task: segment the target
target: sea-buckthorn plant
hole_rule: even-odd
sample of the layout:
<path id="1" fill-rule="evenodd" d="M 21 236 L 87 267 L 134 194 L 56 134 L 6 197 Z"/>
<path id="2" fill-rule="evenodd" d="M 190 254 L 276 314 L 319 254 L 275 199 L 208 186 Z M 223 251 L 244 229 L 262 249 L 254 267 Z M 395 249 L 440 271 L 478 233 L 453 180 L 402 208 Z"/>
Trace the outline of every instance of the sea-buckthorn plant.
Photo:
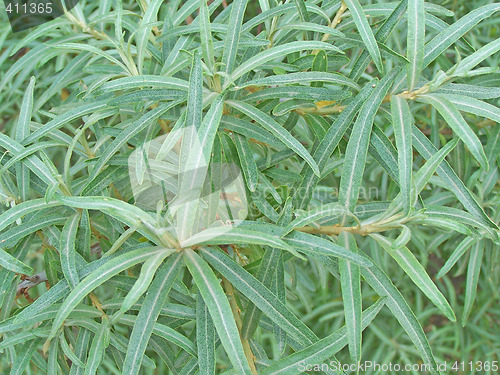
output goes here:
<path id="1" fill-rule="evenodd" d="M 498 254 L 499 247 L 500 75 L 500 4 L 491 1 L 233 0 L 84 0 L 60 17 L 25 31 L 13 33 L 2 4 L 0 36 L 0 367 L 3 374 L 286 374 L 356 374 L 366 360 L 384 367 L 362 367 L 359 373 L 400 373 L 394 365 L 410 365 L 408 373 L 498 374 L 500 324 Z"/>

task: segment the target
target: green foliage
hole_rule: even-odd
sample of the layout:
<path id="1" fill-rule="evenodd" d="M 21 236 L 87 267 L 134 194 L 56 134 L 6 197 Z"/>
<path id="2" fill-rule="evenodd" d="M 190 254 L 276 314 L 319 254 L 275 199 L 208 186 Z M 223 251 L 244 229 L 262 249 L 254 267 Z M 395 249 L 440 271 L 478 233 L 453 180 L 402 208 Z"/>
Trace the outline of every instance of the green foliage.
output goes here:
<path id="1" fill-rule="evenodd" d="M 0 14 L 0 201 L 0 369 L 2 373 L 93 374 L 254 374 L 345 373 L 326 364 L 370 362 L 429 365 L 429 373 L 439 374 L 438 363 L 460 361 L 498 361 L 500 329 L 498 253 L 500 242 L 500 142 L 499 5 L 488 1 L 431 2 L 420 0 L 389 2 L 318 0 L 83 1 L 60 18 L 21 33 L 12 34 L 3 8 Z M 207 180 L 216 189 L 223 165 L 233 165 L 242 172 L 240 190 L 250 208 L 220 227 L 204 225 L 226 220 L 220 216 L 219 196 L 207 195 L 198 182 Z M 147 208 L 139 204 L 130 171 L 134 168 L 139 186 L 150 179 L 156 162 L 170 156 L 168 168 L 179 171 L 179 180 L 162 182 L 164 195 L 169 182 L 179 194 Z M 493 365 L 465 373 L 494 374 Z M 152 141 L 160 139 L 156 158 L 151 157 Z M 181 192 L 194 197 L 178 205 Z"/>

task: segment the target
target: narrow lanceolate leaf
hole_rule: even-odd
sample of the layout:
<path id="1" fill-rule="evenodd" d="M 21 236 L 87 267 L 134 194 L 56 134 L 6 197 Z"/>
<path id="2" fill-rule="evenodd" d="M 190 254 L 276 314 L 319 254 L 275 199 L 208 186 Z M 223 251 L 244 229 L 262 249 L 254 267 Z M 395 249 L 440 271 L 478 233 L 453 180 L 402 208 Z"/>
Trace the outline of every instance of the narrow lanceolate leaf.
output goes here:
<path id="1" fill-rule="evenodd" d="M 316 149 L 313 156 L 321 172 L 323 170 L 327 162 L 342 138 L 361 106 L 373 92 L 374 88 L 379 81 L 375 79 L 365 85 L 363 88 L 347 106 L 332 124 Z M 314 188 L 319 181 L 319 177 L 315 175 L 308 165 L 305 165 L 301 174 L 303 177 L 297 188 L 294 196 L 296 208 L 303 209 L 309 203 Z"/>
<path id="2" fill-rule="evenodd" d="M 320 82 L 326 84 L 330 84 L 342 86 L 347 86 L 359 90 L 359 85 L 352 80 L 338 73 L 322 72 L 316 72 L 313 71 L 309 72 L 292 73 L 280 75 L 275 75 L 256 79 L 243 83 L 234 89 L 244 88 L 251 86 L 267 86 L 291 84 L 297 83 Z"/>
<path id="3" fill-rule="evenodd" d="M 452 94 L 447 94 L 446 97 L 449 100 L 461 111 L 467 112 L 479 116 L 483 117 L 488 118 L 500 124 L 500 108 L 491 104 L 485 102 L 468 96 Z"/>
<path id="4" fill-rule="evenodd" d="M 30 275 L 33 273 L 33 269 L 14 257 L 10 254 L 1 248 L 0 249 L 0 266 L 4 268 L 13 272 Z"/>
<path id="5" fill-rule="evenodd" d="M 320 175 L 319 169 L 312 157 L 302 144 L 289 133 L 278 123 L 270 116 L 262 111 L 246 103 L 239 101 L 226 101 L 227 104 L 248 116 L 260 124 L 260 125 L 280 139 L 282 143 L 293 150 L 308 163 L 316 175 Z"/>
<path id="6" fill-rule="evenodd" d="M 441 269 L 439 271 L 436 277 L 439 278 L 443 277 L 456 263 L 474 243 L 478 241 L 478 239 L 471 237 L 465 237 L 455 249 Z"/>
<path id="7" fill-rule="evenodd" d="M 147 293 L 143 302 L 132 331 L 123 366 L 123 371 L 131 375 L 139 374 L 143 358 L 156 321 L 166 301 L 168 293 L 177 277 L 182 263 L 182 258 L 180 253 L 170 257 L 166 262 L 158 271 Z"/>
<path id="8" fill-rule="evenodd" d="M 116 257 L 106 262 L 100 266 L 83 279 L 71 292 L 62 305 L 53 323 L 49 338 L 53 338 L 69 314 L 81 301 L 84 297 L 94 289 L 108 280 L 115 275 L 139 263 L 143 262 L 159 253 L 168 255 L 176 250 L 167 249 L 159 247 L 146 247 L 140 249 L 131 251 Z"/>
<path id="9" fill-rule="evenodd" d="M 70 217 L 66 222 L 61 233 L 60 245 L 59 252 L 60 250 L 61 265 L 64 276 L 73 290 L 79 282 L 79 278 L 76 266 L 76 236 L 81 215 L 78 213 Z"/>
<path id="10" fill-rule="evenodd" d="M 453 103 L 441 95 L 435 94 L 427 94 L 418 97 L 420 101 L 430 104 L 435 107 L 448 124 L 453 130 L 462 140 L 474 157 L 486 171 L 488 168 L 488 162 L 481 143 L 477 136 L 463 118 Z"/>
<path id="11" fill-rule="evenodd" d="M 207 307 L 200 293 L 199 292 L 196 302 L 196 333 L 198 356 L 198 363 L 200 375 L 215 375 L 216 366 L 215 347 L 216 339 L 215 328 Z"/>
<path id="12" fill-rule="evenodd" d="M 89 177 L 89 181 L 91 181 L 95 178 L 108 162 L 115 153 L 129 140 L 144 130 L 160 117 L 160 116 L 183 101 L 182 99 L 178 101 L 170 102 L 159 106 L 143 115 L 136 121 L 129 126 L 129 128 L 122 130 L 119 134 L 104 150 L 98 161 L 94 166 L 92 171 Z"/>
<path id="13" fill-rule="evenodd" d="M 322 49 L 326 51 L 334 51 L 338 53 L 343 53 L 339 48 L 327 43 L 316 41 L 300 41 L 289 43 L 274 47 L 258 54 L 243 63 L 237 68 L 233 72 L 231 77 L 234 81 L 248 72 L 256 68 L 265 63 L 278 58 L 282 58 L 288 54 L 304 50 L 317 49 Z"/>
<path id="14" fill-rule="evenodd" d="M 375 38 L 378 42 L 385 43 L 391 33 L 405 13 L 408 1 L 409 0 L 401 0 L 394 10 L 384 22 L 377 30 L 375 34 Z M 363 51 L 355 62 L 351 71 L 350 76 L 354 81 L 357 81 L 370 63 L 370 56 L 367 51 Z"/>
<path id="15" fill-rule="evenodd" d="M 138 69 L 138 73 L 142 74 L 143 70 L 144 60 L 151 32 L 152 27 L 154 27 L 150 24 L 156 21 L 158 12 L 161 5 L 164 2 L 160 0 L 152 0 L 147 3 L 147 8 L 143 16 L 137 32 L 136 38 L 137 53 Z"/>
<path id="16" fill-rule="evenodd" d="M 451 152 L 458 142 L 458 137 L 449 142 L 442 148 L 431 157 L 427 161 L 421 169 L 419 169 L 414 178 L 414 182 L 415 196 L 421 192 L 436 170 L 443 161 L 447 155 Z"/>
<path id="17" fill-rule="evenodd" d="M 96 374 L 98 368 L 102 361 L 104 356 L 104 352 L 106 348 L 109 344 L 110 327 L 107 321 L 104 321 L 100 324 L 98 332 L 95 335 L 90 346 L 88 355 L 88 359 L 85 364 L 85 370 L 84 375 L 92 375 Z"/>
<path id="18" fill-rule="evenodd" d="M 483 209 L 469 190 L 446 161 L 445 159 L 438 167 L 437 170 L 438 175 L 442 178 L 445 183 L 446 188 L 453 192 L 466 209 L 485 225 L 494 229 L 498 229 L 497 225 L 486 215 Z M 413 145 L 418 152 L 427 160 L 433 156 L 438 151 L 428 138 L 414 125 L 412 129 L 413 141 Z"/>
<path id="19" fill-rule="evenodd" d="M 355 23 L 359 33 L 365 45 L 377 68 L 381 72 L 383 72 L 383 67 L 380 52 L 376 41 L 371 28 L 368 22 L 365 14 L 358 0 L 345 0 L 344 2 L 347 6 L 352 15 L 353 19 Z"/>
<path id="20" fill-rule="evenodd" d="M 184 259 L 189 270 L 207 306 L 221 342 L 235 370 L 240 374 L 251 374 L 251 370 L 247 361 L 230 305 L 224 292 L 221 287 L 219 282 L 213 271 L 203 259 L 190 249 L 184 250 Z"/>
<path id="21" fill-rule="evenodd" d="M 271 246 L 289 251 L 295 255 L 300 256 L 292 247 L 280 239 L 278 236 L 258 231 L 251 230 L 240 227 L 234 227 L 230 229 L 223 227 L 214 227 L 202 231 L 194 235 L 182 243 L 182 247 L 188 247 L 196 245 L 216 245 L 232 243 L 263 245 Z"/>
<path id="22" fill-rule="evenodd" d="M 206 0 L 200 0 L 200 14 L 198 19 L 200 20 L 200 35 L 203 58 L 205 64 L 208 68 L 209 72 L 214 73 L 214 67 L 215 63 L 214 56 L 214 50 L 213 39 L 211 31 L 211 27 L 210 16 Z"/>
<path id="23" fill-rule="evenodd" d="M 296 352 L 272 364 L 262 371 L 262 375 L 293 375 L 303 373 L 300 369 L 303 366 L 318 364 L 326 360 L 334 355 L 344 347 L 348 342 L 348 328 L 344 326 L 335 332 L 302 350 Z M 373 320 L 384 306 L 385 299 L 381 298 L 362 313 L 361 320 L 362 329 L 368 327 Z"/>
<path id="24" fill-rule="evenodd" d="M 255 192 L 258 182 L 258 170 L 253 156 L 253 152 L 247 139 L 243 136 L 238 134 L 234 134 L 233 138 L 236 146 L 242 169 L 248 189 L 252 192 Z"/>
<path id="25" fill-rule="evenodd" d="M 333 242 L 320 237 L 298 231 L 294 231 L 284 237 L 284 241 L 293 246 L 298 250 L 308 255 L 313 255 L 318 254 L 326 256 L 332 256 L 347 260 L 358 265 L 365 267 L 369 267 L 373 264 L 370 259 L 360 253 L 356 253 L 336 244 Z"/>
<path id="26" fill-rule="evenodd" d="M 276 275 L 277 265 L 281 255 L 281 251 L 277 249 L 269 248 L 265 251 L 258 270 L 257 279 L 264 285 L 269 288 L 272 285 L 273 279 Z M 242 330 L 241 334 L 244 339 L 251 339 L 258 326 L 262 313 L 253 303 L 246 309 L 243 319 Z"/>
<path id="27" fill-rule="evenodd" d="M 448 302 L 431 279 L 424 268 L 409 249 L 405 246 L 397 247 L 392 246 L 391 241 L 383 236 L 376 234 L 371 235 L 397 262 L 404 271 L 427 297 L 444 313 L 446 317 L 452 321 L 456 320 L 454 312 Z"/>
<path id="28" fill-rule="evenodd" d="M 161 252 L 151 256 L 143 265 L 139 276 L 134 285 L 130 291 L 123 300 L 119 313 L 124 313 L 129 310 L 132 306 L 146 291 L 151 283 L 156 271 L 163 261 L 171 252 Z"/>
<path id="29" fill-rule="evenodd" d="M 453 44 L 478 23 L 498 11 L 500 11 L 500 4 L 488 4 L 473 10 L 469 13 L 461 18 L 453 24 L 443 30 L 437 35 L 426 45 L 423 67 L 426 67 Z"/>
<path id="30" fill-rule="evenodd" d="M 398 154 L 399 183 L 406 213 L 409 214 L 411 207 L 411 201 L 410 197 L 412 176 L 412 166 L 413 154 L 411 137 L 412 139 L 411 129 L 413 121 L 409 106 L 406 100 L 395 95 L 391 96 L 391 112 Z"/>
<path id="31" fill-rule="evenodd" d="M 477 65 L 490 56 L 500 51 L 500 39 L 495 39 L 495 40 L 487 44 L 475 52 L 460 61 L 453 73 L 454 76 L 458 76 L 465 75 Z"/>
<path id="32" fill-rule="evenodd" d="M 317 340 L 315 334 L 301 321 L 267 288 L 253 276 L 226 255 L 219 251 L 209 248 L 202 248 L 203 255 L 215 269 L 221 273 L 230 283 L 258 307 L 261 311 L 282 328 L 292 337 L 302 345 L 307 346 Z"/>
<path id="33" fill-rule="evenodd" d="M 409 62 L 407 73 L 409 91 L 413 91 L 413 90 L 418 82 L 423 65 L 424 51 L 425 47 L 425 17 L 424 0 L 408 0 L 408 19 L 407 42 L 407 55 Z"/>
<path id="34" fill-rule="evenodd" d="M 420 353 L 424 363 L 429 364 L 431 369 L 431 373 L 438 375 L 440 374 L 437 368 L 437 364 L 426 336 L 417 318 L 401 294 L 388 277 L 377 265 L 369 268 L 361 268 L 361 273 L 363 277 L 368 283 L 377 293 L 380 297 L 386 297 L 385 302 L 395 317 L 409 336 Z"/>
<path id="35" fill-rule="evenodd" d="M 353 126 L 352 132 L 347 146 L 343 168 L 340 182 L 339 197 L 339 203 L 349 210 L 353 209 L 357 202 L 364 170 L 371 132 L 374 119 L 380 105 L 399 70 L 395 69 L 384 77 L 377 86 L 370 97 L 363 105 Z"/>
<path id="36" fill-rule="evenodd" d="M 466 325 L 473 306 L 476 295 L 478 284 L 479 275 L 481 270 L 481 265 L 483 256 L 484 248 L 484 240 L 479 240 L 481 241 L 476 242 L 471 249 L 467 272 L 466 288 L 465 295 L 465 300 L 464 309 L 461 322 L 463 327 Z"/>
<path id="37" fill-rule="evenodd" d="M 353 363 L 359 363 L 361 356 L 362 324 L 361 320 L 362 308 L 362 302 L 359 266 L 339 258 L 339 266 L 343 303 L 350 357 Z M 347 232 L 342 232 L 338 238 L 338 244 L 343 247 L 357 253 L 357 246 L 353 235 Z"/>
<path id="38" fill-rule="evenodd" d="M 43 181 L 49 186 L 57 182 L 48 167 L 35 155 L 31 155 L 23 159 L 23 163 L 35 174 Z M 25 149 L 22 145 L 6 135 L 0 132 L 0 146 L 6 150 L 14 156 L 24 151 Z"/>
<path id="39" fill-rule="evenodd" d="M 238 50 L 238 46 L 240 38 L 243 19 L 248 0 L 235 0 L 232 4 L 231 14 L 229 20 L 227 36 L 225 40 L 222 62 L 224 66 L 224 71 L 228 74 L 232 74 Z"/>
<path id="40" fill-rule="evenodd" d="M 35 83 L 35 77 L 31 77 L 30 82 L 27 88 L 22 101 L 16 128 L 15 141 L 21 142 L 30 134 L 30 124 L 33 108 L 33 95 Z M 16 165 L 16 177 L 21 200 L 26 201 L 28 198 L 30 182 L 29 184 L 30 171 L 27 166 L 20 164 Z"/>

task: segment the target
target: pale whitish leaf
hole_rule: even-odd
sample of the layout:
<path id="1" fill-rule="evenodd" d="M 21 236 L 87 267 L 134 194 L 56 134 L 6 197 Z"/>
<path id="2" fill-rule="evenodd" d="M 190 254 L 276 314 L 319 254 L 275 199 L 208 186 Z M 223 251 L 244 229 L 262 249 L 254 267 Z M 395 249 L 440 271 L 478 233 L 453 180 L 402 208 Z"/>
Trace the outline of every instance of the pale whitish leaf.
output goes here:
<path id="1" fill-rule="evenodd" d="M 50 227 L 48 226 L 63 224 L 66 218 L 60 214 L 50 214 L 43 217 L 38 217 L 25 222 L 14 227 L 4 232 L 0 233 L 0 246 L 5 246 L 3 247 L 9 248 L 17 244 L 22 238 L 43 228 Z"/>
<path id="2" fill-rule="evenodd" d="M 64 276 L 73 290 L 79 282 L 79 278 L 76 266 L 75 251 L 76 253 L 76 236 L 81 215 L 77 213 L 67 219 L 61 234 L 59 251 L 60 255 L 62 269 Z"/>
<path id="3" fill-rule="evenodd" d="M 110 54 L 104 51 L 103 50 L 92 45 L 79 43 L 72 43 L 58 43 L 51 46 L 52 48 L 65 49 L 80 51 L 86 51 L 91 52 L 97 55 L 106 59 L 112 63 L 122 68 L 124 72 L 129 72 L 128 67 Z"/>
<path id="4" fill-rule="evenodd" d="M 89 349 L 88 358 L 84 366 L 84 375 L 95 375 L 104 357 L 104 352 L 106 348 L 109 344 L 110 327 L 107 321 L 103 320 L 103 322 L 99 326 L 99 330 L 95 335 L 93 339 Z"/>
<path id="5" fill-rule="evenodd" d="M 436 171 L 445 183 L 446 188 L 453 192 L 459 200 L 469 212 L 477 217 L 482 223 L 491 228 L 498 229 L 497 225 L 486 215 L 483 209 L 465 185 L 446 161 L 445 159 L 438 167 Z M 412 129 L 413 141 L 413 145 L 418 152 L 427 160 L 433 156 L 438 150 L 420 130 L 414 125 Z"/>
<path id="6" fill-rule="evenodd" d="M 39 199 L 34 199 L 18 204 L 2 213 L 0 216 L 0 231 L 2 231 L 11 224 L 17 220 L 28 214 L 33 213 L 39 210 L 49 208 L 56 207 L 61 205 L 61 203 L 57 201 L 53 201 L 47 202 L 42 198 L 37 198 Z"/>
<path id="7" fill-rule="evenodd" d="M 481 270 L 481 266 L 484 250 L 484 240 L 478 240 L 472 247 L 470 251 L 470 256 L 468 264 L 465 297 L 465 302 L 462 317 L 461 323 L 464 328 L 466 325 L 474 303 L 478 286 L 479 276 Z"/>
<path id="8" fill-rule="evenodd" d="M 490 16 L 500 10 L 500 4 L 488 4 L 473 10 L 442 31 L 431 40 L 425 47 L 425 52 L 423 66 L 425 68 L 448 48 L 478 23 L 482 20 Z"/>
<path id="9" fill-rule="evenodd" d="M 288 23 L 278 27 L 281 30 L 291 29 L 302 30 L 317 32 L 332 35 L 336 37 L 345 37 L 345 34 L 339 31 L 328 26 L 320 25 L 315 23 L 309 22 L 291 22 L 293 23 Z"/>
<path id="10" fill-rule="evenodd" d="M 242 136 L 238 134 L 234 134 L 233 139 L 236 146 L 239 157 L 240 162 L 247 186 L 250 191 L 253 192 L 255 191 L 258 183 L 258 170 L 253 156 L 253 152 L 246 137 Z"/>
<path id="11" fill-rule="evenodd" d="M 363 105 L 353 126 L 350 139 L 347 146 L 343 168 L 340 182 L 339 195 L 339 203 L 351 211 L 357 202 L 365 165 L 366 157 L 368 150 L 370 136 L 374 119 L 380 105 L 395 77 L 398 72 L 398 68 L 389 73 L 377 84 L 371 96 Z"/>
<path id="12" fill-rule="evenodd" d="M 76 197 L 58 196 L 57 199 L 65 205 L 76 208 L 98 210 L 106 213 L 127 223 L 133 223 L 137 225 L 142 223 L 151 228 L 154 227 L 155 223 L 153 217 L 139 208 L 126 202 L 117 199 L 100 196 L 101 197 Z"/>
<path id="13" fill-rule="evenodd" d="M 31 155 L 23 159 L 23 163 L 35 174 L 43 181 L 48 185 L 50 185 L 57 181 L 54 177 L 47 166 L 35 155 Z M 10 153 L 15 156 L 20 153 L 24 151 L 24 147 L 13 139 L 2 133 L 0 133 L 0 147 L 4 148 Z"/>
<path id="14" fill-rule="evenodd" d="M 465 84 L 450 83 L 445 85 L 438 88 L 435 92 L 442 94 L 454 94 L 469 97 L 467 98 L 484 99 L 492 99 L 500 97 L 500 87 L 487 87 Z"/>
<path id="15" fill-rule="evenodd" d="M 431 105 L 436 108 L 443 117 L 447 123 L 462 140 L 483 169 L 488 170 L 488 162 L 481 143 L 477 136 L 463 118 L 453 103 L 441 95 L 435 94 L 427 94 L 425 95 L 419 96 L 418 100 Z"/>
<path id="16" fill-rule="evenodd" d="M 432 374 L 440 375 L 440 373 L 437 369 L 437 364 L 426 336 L 417 318 L 399 291 L 383 271 L 378 266 L 374 265 L 373 267 L 367 268 L 361 268 L 361 273 L 363 277 L 368 283 L 377 293 L 380 297 L 386 297 L 385 302 L 395 317 L 409 336 L 419 352 L 424 362 L 430 365 Z"/>
<path id="17" fill-rule="evenodd" d="M 474 243 L 478 241 L 478 239 L 471 237 L 465 237 L 454 250 L 436 276 L 438 278 L 442 277 L 449 272 L 449 271 L 456 263 Z"/>
<path id="18" fill-rule="evenodd" d="M 167 249 L 159 247 L 146 247 L 140 249 L 131 251 L 122 255 L 116 257 L 106 262 L 93 271 L 80 282 L 71 292 L 62 305 L 53 323 L 49 338 L 53 338 L 62 324 L 69 314 L 81 301 L 84 297 L 97 287 L 105 282 L 115 275 L 139 263 L 143 262 L 159 253 L 168 255 L 176 250 Z"/>
<path id="19" fill-rule="evenodd" d="M 342 328 L 302 350 L 296 352 L 272 364 L 262 371 L 262 375 L 276 375 L 280 374 L 287 375 L 301 374 L 303 372 L 299 370 L 302 366 L 318 364 L 328 359 L 333 355 L 340 351 L 348 342 L 347 326 L 343 326 Z M 361 323 L 362 329 L 368 327 L 373 320 L 384 306 L 385 298 L 381 298 L 364 311 L 361 317 Z"/>
<path id="20" fill-rule="evenodd" d="M 188 247 L 196 245 L 220 244 L 233 243 L 241 243 L 271 246 L 289 251 L 295 255 L 301 257 L 291 246 L 284 242 L 277 236 L 259 231 L 255 231 L 240 227 L 232 227 L 228 232 L 228 229 L 224 227 L 213 227 L 199 232 L 182 243 L 183 247 Z"/>
<path id="21" fill-rule="evenodd" d="M 106 83 L 101 86 L 100 90 L 104 92 L 133 89 L 139 89 L 146 87 L 169 89 L 184 91 L 188 91 L 189 87 L 189 83 L 185 80 L 173 77 L 169 77 L 152 75 L 141 75 L 139 76 L 135 76 L 116 79 Z"/>
<path id="22" fill-rule="evenodd" d="M 465 75 L 477 65 L 490 56 L 500 51 L 500 39 L 497 39 L 487 44 L 475 52 L 465 58 L 459 62 L 457 66 L 453 71 L 452 75 L 457 76 Z"/>
<path id="23" fill-rule="evenodd" d="M 87 103 L 67 111 L 62 114 L 57 116 L 53 119 L 48 122 L 42 127 L 32 133 L 21 142 L 23 145 L 27 145 L 33 142 L 38 140 L 42 137 L 45 136 L 53 131 L 62 127 L 68 123 L 73 120 L 95 112 L 106 107 L 106 104 L 102 102 L 95 103 Z"/>
<path id="24" fill-rule="evenodd" d="M 250 368 L 246 359 L 232 311 L 226 296 L 220 285 L 219 281 L 211 269 L 202 258 L 189 248 L 184 251 L 184 258 L 187 266 L 207 306 L 216 329 L 223 346 L 235 370 L 240 374 L 251 374 Z"/>
<path id="25" fill-rule="evenodd" d="M 291 73 L 280 75 L 276 75 L 260 78 L 243 83 L 234 89 L 239 89 L 251 86 L 267 86 L 315 82 L 321 82 L 326 84 L 343 85 L 359 90 L 359 85 L 350 79 L 338 73 L 320 72 L 310 72 Z"/>
<path id="26" fill-rule="evenodd" d="M 362 302 L 360 278 L 360 271 L 359 266 L 343 259 L 339 259 L 339 269 L 343 303 L 350 357 L 353 363 L 358 363 L 361 358 L 362 323 L 361 313 L 362 315 Z M 356 242 L 354 236 L 347 232 L 342 232 L 338 237 L 338 244 L 343 247 L 355 253 L 358 253 Z"/>
<path id="27" fill-rule="evenodd" d="M 337 203 L 332 203 L 319 206 L 320 207 L 315 207 L 307 211 L 296 210 L 295 213 L 297 218 L 292 221 L 285 227 L 284 234 L 288 234 L 295 228 L 299 228 L 304 227 L 309 224 L 313 222 L 327 217 L 334 218 L 344 214 L 348 215 L 352 215 L 349 211 Z"/>
<path id="28" fill-rule="evenodd" d="M 365 45 L 377 68 L 381 72 L 383 72 L 383 67 L 379 49 L 371 28 L 368 22 L 365 14 L 358 0 L 345 0 L 344 2 L 347 6 L 352 15 L 353 19 L 355 23 L 359 33 Z"/>
<path id="29" fill-rule="evenodd" d="M 213 39 L 211 31 L 211 27 L 210 16 L 206 0 L 200 0 L 200 13 L 199 17 L 200 21 L 200 26 L 199 28 L 203 57 L 205 65 L 207 66 L 210 73 L 214 73 L 215 60 L 214 59 L 214 50 Z"/>
<path id="30" fill-rule="evenodd" d="M 407 71 L 408 83 L 408 88 L 411 92 L 418 82 L 423 64 L 425 40 L 425 17 L 424 0 L 409 0 L 408 5 L 408 19 L 407 42 L 407 55 L 409 62 Z"/>
<path id="31" fill-rule="evenodd" d="M 393 95 L 391 99 L 391 110 L 393 126 L 396 140 L 398 155 L 399 183 L 406 213 L 408 214 L 411 209 L 411 203 L 410 196 L 412 176 L 412 167 L 413 153 L 411 137 L 411 128 L 413 121 L 409 106 L 405 99 Z"/>
<path id="32" fill-rule="evenodd" d="M 227 104 L 236 109 L 255 120 L 267 130 L 274 134 L 279 139 L 283 142 L 283 144 L 292 149 L 308 163 L 316 175 L 320 175 L 318 167 L 312 157 L 302 144 L 289 133 L 278 123 L 270 116 L 258 109 L 246 103 L 239 101 L 226 101 Z"/>
<path id="33" fill-rule="evenodd" d="M 189 192 L 191 200 L 183 204 L 178 210 L 176 216 L 176 230 L 179 236 L 179 240 L 183 241 L 191 235 L 196 218 L 196 213 L 198 209 L 198 200 L 200 196 L 202 186 L 201 182 L 205 180 L 208 160 L 200 150 L 203 150 L 202 141 L 198 140 L 198 130 L 202 124 L 203 99 L 202 91 L 203 85 L 201 58 L 197 50 L 193 53 L 192 68 L 190 72 L 189 85 L 186 112 L 186 118 L 182 135 L 179 167 L 184 177 L 180 181 L 179 192 L 186 195 Z M 177 199 L 186 199 L 179 194 Z"/>
<path id="34" fill-rule="evenodd" d="M 393 257 L 404 271 L 426 296 L 444 313 L 446 317 L 452 321 L 456 320 L 454 312 L 448 302 L 428 275 L 424 268 L 409 249 L 407 247 L 403 246 L 395 248 L 390 239 L 377 234 L 370 235 Z"/>
<path id="35" fill-rule="evenodd" d="M 343 53 L 339 48 L 327 43 L 316 41 L 299 41 L 295 42 L 292 42 L 272 48 L 260 53 L 249 59 L 233 71 L 231 77 L 233 81 L 234 81 L 248 72 L 271 60 L 278 58 L 282 58 L 288 54 L 304 50 L 317 49 L 322 49 L 326 51 L 334 51 L 338 53 Z"/>
<path id="36" fill-rule="evenodd" d="M 33 108 L 33 95 L 35 83 L 35 77 L 31 77 L 30 82 L 25 92 L 21 106 L 16 127 L 15 140 L 21 142 L 30 134 L 30 124 Z M 21 200 L 25 201 L 28 197 L 30 184 L 30 172 L 27 166 L 18 164 L 16 167 L 16 177 Z"/>
<path id="37" fill-rule="evenodd" d="M 415 196 L 421 192 L 436 170 L 445 158 L 453 149 L 458 143 L 458 138 L 455 138 L 450 141 L 442 148 L 428 159 L 426 163 L 419 169 L 415 175 L 414 180 L 414 186 Z"/>
<path id="38" fill-rule="evenodd" d="M 129 310 L 134 303 L 144 294 L 150 285 L 156 272 L 156 271 L 166 257 L 171 254 L 175 250 L 172 250 L 168 252 L 163 252 L 153 255 L 148 259 L 144 263 L 141 269 L 140 275 L 134 285 L 130 291 L 123 300 L 120 310 L 118 314 L 123 313 Z"/>
<path id="39" fill-rule="evenodd" d="M 162 0 L 152 0 L 148 2 L 146 11 L 143 16 L 136 35 L 135 37 L 137 49 L 137 53 L 138 69 L 139 74 L 142 74 L 144 62 L 145 54 L 147 49 L 148 43 L 150 36 L 152 27 L 151 23 L 156 21 L 159 9 L 163 2 Z"/>
<path id="40" fill-rule="evenodd" d="M 4 250 L 0 248 L 0 266 L 10 271 L 19 273 L 23 274 L 32 275 L 33 269 L 17 259 L 8 253 Z"/>
<path id="41" fill-rule="evenodd" d="M 391 33 L 405 13 L 408 1 L 409 0 L 402 0 L 394 9 L 392 13 L 386 19 L 382 25 L 378 28 L 375 34 L 375 38 L 378 42 L 385 43 Z M 355 81 L 357 81 L 362 74 L 363 74 L 370 62 L 370 54 L 365 49 L 360 55 L 355 62 L 351 71 L 349 77 Z"/>
<path id="42" fill-rule="evenodd" d="M 225 41 L 222 62 L 224 66 L 224 71 L 228 74 L 232 74 L 238 50 L 238 46 L 241 34 L 242 24 L 244 15 L 248 0 L 235 0 L 232 4 L 231 14 L 229 19 L 227 36 Z"/>
<path id="43" fill-rule="evenodd" d="M 196 334 L 198 357 L 198 364 L 201 375 L 214 375 L 216 367 L 215 346 L 216 339 L 215 332 L 215 328 L 207 307 L 200 293 L 198 293 L 196 303 Z"/>
<path id="44" fill-rule="evenodd" d="M 447 94 L 446 97 L 449 100 L 461 111 L 471 113 L 483 117 L 488 118 L 500 124 L 500 108 L 491 104 L 467 96 L 461 95 L 451 94 Z"/>
<path id="45" fill-rule="evenodd" d="M 345 259 L 364 267 L 369 267 L 373 264 L 370 259 L 360 253 L 354 253 L 340 246 L 333 242 L 317 236 L 297 231 L 293 231 L 281 239 L 290 246 L 307 255 L 314 256 L 319 255 L 331 257 L 337 257 Z M 268 233 L 277 236 L 283 236 L 285 228 L 268 223 L 264 224 L 255 222 L 248 222 L 240 226 L 242 229 L 251 230 L 258 233 Z"/>
<path id="46" fill-rule="evenodd" d="M 10 56 L 14 55 L 22 48 L 31 42 L 41 37 L 47 36 L 47 35 L 51 30 L 59 28 L 64 25 L 69 24 L 69 19 L 62 17 L 57 18 L 51 21 L 40 25 L 18 42 L 10 52 Z"/>

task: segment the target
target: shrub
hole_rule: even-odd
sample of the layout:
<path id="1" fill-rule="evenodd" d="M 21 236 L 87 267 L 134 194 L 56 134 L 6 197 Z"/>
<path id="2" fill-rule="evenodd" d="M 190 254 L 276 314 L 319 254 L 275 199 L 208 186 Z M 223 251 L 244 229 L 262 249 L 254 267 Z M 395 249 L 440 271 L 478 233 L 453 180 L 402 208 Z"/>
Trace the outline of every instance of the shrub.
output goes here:
<path id="1" fill-rule="evenodd" d="M 498 309 L 499 179 L 499 72 L 498 4 L 482 1 L 445 3 L 448 8 L 421 0 L 375 3 L 353 0 L 235 1 L 116 1 L 83 1 L 61 17 L 24 32 L 12 34 L 4 12 L 0 40 L 1 156 L 0 195 L 5 206 L 0 213 L 0 326 L 2 357 L 0 365 L 12 374 L 30 373 L 67 374 L 121 373 L 204 374 L 224 373 L 255 374 L 342 373 L 337 364 L 378 363 L 420 364 L 430 371 L 412 368 L 413 373 L 438 373 L 444 360 L 464 373 L 496 373 L 500 313 Z M 382 368 L 382 373 L 398 373 L 397 369 Z"/>

